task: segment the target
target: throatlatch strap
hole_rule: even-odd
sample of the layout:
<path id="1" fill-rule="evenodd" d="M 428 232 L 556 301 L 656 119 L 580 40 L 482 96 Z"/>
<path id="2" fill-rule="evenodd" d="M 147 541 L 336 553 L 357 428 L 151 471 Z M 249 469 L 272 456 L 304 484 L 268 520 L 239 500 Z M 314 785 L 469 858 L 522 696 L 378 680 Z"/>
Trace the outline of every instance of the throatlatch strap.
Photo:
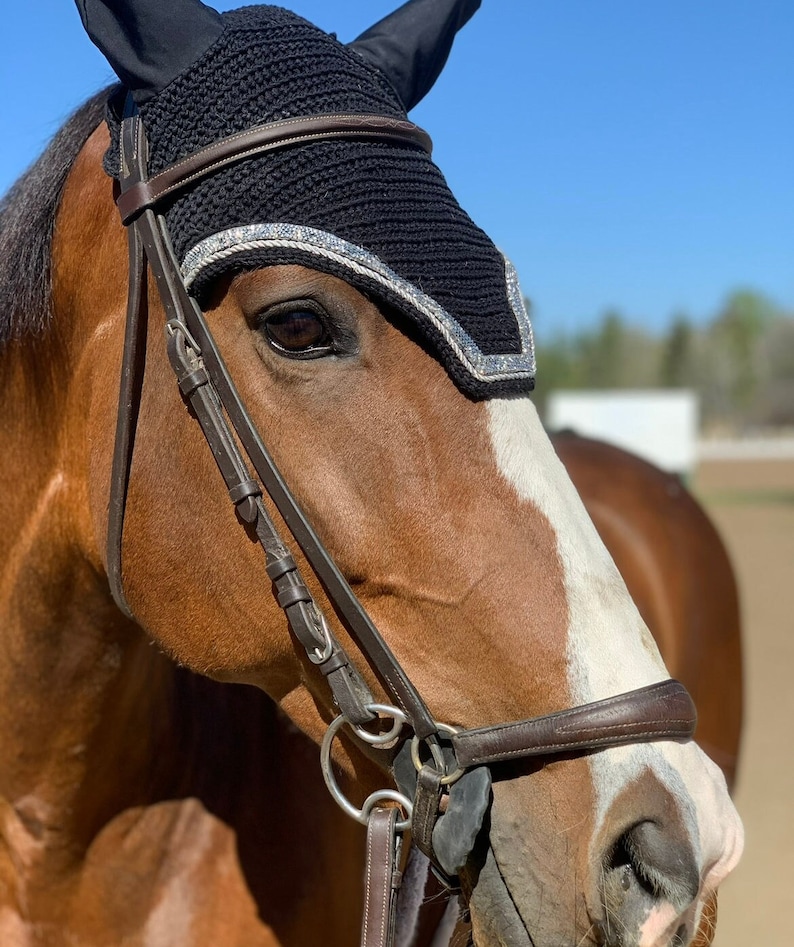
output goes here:
<path id="1" fill-rule="evenodd" d="M 148 322 L 144 315 L 147 283 L 143 243 L 136 229 L 130 227 L 128 235 L 129 259 L 128 295 L 126 321 L 110 491 L 106 548 L 108 581 L 115 603 L 127 617 L 133 617 L 123 591 L 122 570 L 122 546 L 126 501 L 145 364 L 147 330 Z M 129 140 L 123 143 L 122 153 L 129 158 L 131 165 L 124 168 L 127 174 L 134 176 L 142 143 Z M 134 131 L 128 125 L 124 131 L 129 135 Z"/>

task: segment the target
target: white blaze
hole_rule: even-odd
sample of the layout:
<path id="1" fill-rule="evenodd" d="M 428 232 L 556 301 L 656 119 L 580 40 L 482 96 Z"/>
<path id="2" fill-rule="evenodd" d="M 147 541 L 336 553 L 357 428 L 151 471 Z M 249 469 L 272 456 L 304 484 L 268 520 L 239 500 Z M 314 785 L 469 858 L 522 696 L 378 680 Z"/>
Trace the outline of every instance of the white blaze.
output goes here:
<path id="1" fill-rule="evenodd" d="M 520 499 L 538 509 L 549 521 L 557 537 L 558 552 L 563 566 L 569 613 L 569 638 L 568 653 L 571 685 L 574 699 L 581 703 L 600 699 L 669 678 L 653 639 L 639 614 L 611 557 L 608 553 L 540 422 L 533 404 L 527 399 L 488 401 L 491 436 L 499 470 L 514 488 Z"/>
<path id="2" fill-rule="evenodd" d="M 558 552 L 563 568 L 569 613 L 568 644 L 569 683 L 574 703 L 587 703 L 669 678 L 653 638 L 641 618 L 612 559 L 601 540 L 579 496 L 540 423 L 533 403 L 526 398 L 487 401 L 491 439 L 499 471 L 514 489 L 520 500 L 533 506 L 548 519 L 556 535 Z M 698 860 L 706 877 L 704 887 L 714 888 L 739 859 L 742 839 L 741 824 L 728 796 L 721 773 L 694 744 L 658 743 L 614 748 L 589 756 L 597 802 L 596 826 L 601 825 L 617 795 L 647 768 L 675 793 Z"/>

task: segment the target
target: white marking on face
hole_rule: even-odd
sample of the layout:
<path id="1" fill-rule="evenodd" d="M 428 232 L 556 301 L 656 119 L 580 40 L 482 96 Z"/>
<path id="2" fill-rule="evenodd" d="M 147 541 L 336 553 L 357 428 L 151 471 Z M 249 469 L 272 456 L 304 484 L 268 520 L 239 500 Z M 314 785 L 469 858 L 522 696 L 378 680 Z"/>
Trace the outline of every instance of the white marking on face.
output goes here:
<path id="1" fill-rule="evenodd" d="M 651 634 L 640 616 L 613 561 L 598 534 L 576 490 L 543 429 L 532 402 L 527 398 L 488 401 L 487 405 L 492 443 L 500 473 L 512 486 L 521 501 L 531 504 L 548 519 L 557 537 L 558 552 L 563 568 L 569 615 L 568 640 L 569 685 L 574 703 L 595 701 L 669 678 Z M 618 794 L 649 768 L 680 800 L 681 814 L 700 866 L 711 875 L 705 880 L 712 886 L 718 875 L 720 881 L 738 860 L 741 849 L 741 824 L 728 796 L 721 773 L 694 744 L 659 743 L 618 747 L 589 756 L 597 803 L 596 826 L 601 826 Z"/>
<path id="2" fill-rule="evenodd" d="M 558 551 L 564 570 L 569 613 L 569 653 L 570 681 L 575 699 L 582 702 L 596 700 L 666 679 L 668 675 L 654 642 L 639 614 L 611 557 L 608 553 L 540 422 L 533 404 L 527 399 L 488 401 L 491 434 L 499 470 L 512 485 L 521 500 L 531 504 L 547 518 L 556 534 Z"/>

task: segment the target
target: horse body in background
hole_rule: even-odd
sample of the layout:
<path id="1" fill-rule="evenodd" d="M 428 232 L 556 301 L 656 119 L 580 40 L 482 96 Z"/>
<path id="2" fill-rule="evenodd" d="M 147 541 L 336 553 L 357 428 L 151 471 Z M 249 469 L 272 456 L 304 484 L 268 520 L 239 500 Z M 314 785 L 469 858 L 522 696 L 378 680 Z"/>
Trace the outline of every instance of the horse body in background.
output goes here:
<path id="1" fill-rule="evenodd" d="M 359 827 L 331 815 L 307 748 L 319 742 L 334 711 L 320 675 L 290 636 L 263 573 L 261 549 L 241 530 L 205 443 L 174 384 L 159 332 L 164 316 L 153 286 L 148 289 L 149 336 L 125 526 L 124 591 L 135 621 L 122 615 L 107 589 L 107 511 L 125 309 L 127 250 L 101 160 L 108 143 L 95 102 L 72 125 L 67 137 L 11 198 L 4 214 L 4 250 L 32 254 L 31 226 L 56 226 L 51 251 L 52 290 L 35 306 L 31 263 L 8 282 L 17 293 L 0 364 L 3 425 L 0 683 L 2 838 L 0 853 L 0 934 L 10 944 L 345 944 L 354 943 L 361 859 Z M 666 678 L 659 655 L 526 397 L 470 399 L 399 314 L 333 274 L 294 263 L 253 268 L 219 281 L 205 306 L 217 343 L 260 430 L 315 527 L 437 719 L 472 728 L 570 708 Z M 693 744 L 664 742 L 496 767 L 490 818 L 460 877 L 477 947 L 567 944 L 653 947 L 709 941 L 707 906 L 739 855 L 742 832 L 719 773 Z M 314 315 L 330 336 L 334 357 L 289 358 L 263 327 L 262 313 L 297 319 L 301 333 Z M 343 741 L 333 757 L 353 796 L 384 786 L 385 773 L 353 741 Z M 36 202 L 37 175 L 51 176 L 68 168 L 63 194 Z M 300 556 L 301 569 L 318 602 L 325 592 Z M 376 694 L 381 686 L 363 662 L 359 671 Z"/>

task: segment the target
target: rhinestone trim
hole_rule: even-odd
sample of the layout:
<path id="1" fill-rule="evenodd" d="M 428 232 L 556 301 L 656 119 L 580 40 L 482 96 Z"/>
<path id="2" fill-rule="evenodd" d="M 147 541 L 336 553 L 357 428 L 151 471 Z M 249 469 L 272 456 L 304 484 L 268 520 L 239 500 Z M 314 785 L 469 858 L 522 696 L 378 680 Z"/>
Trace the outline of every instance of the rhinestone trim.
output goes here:
<path id="1" fill-rule="evenodd" d="M 187 253 L 181 267 L 187 290 L 206 267 L 242 252 L 283 248 L 300 250 L 310 255 L 326 258 L 358 275 L 387 289 L 438 330 L 454 355 L 468 372 L 482 383 L 535 377 L 536 367 L 532 326 L 524 304 L 515 269 L 505 257 L 505 269 L 508 301 L 519 328 L 521 353 L 485 354 L 454 317 L 429 296 L 396 273 L 374 254 L 327 232 L 304 226 L 285 223 L 270 223 L 240 226 L 217 233 L 201 241 Z"/>

